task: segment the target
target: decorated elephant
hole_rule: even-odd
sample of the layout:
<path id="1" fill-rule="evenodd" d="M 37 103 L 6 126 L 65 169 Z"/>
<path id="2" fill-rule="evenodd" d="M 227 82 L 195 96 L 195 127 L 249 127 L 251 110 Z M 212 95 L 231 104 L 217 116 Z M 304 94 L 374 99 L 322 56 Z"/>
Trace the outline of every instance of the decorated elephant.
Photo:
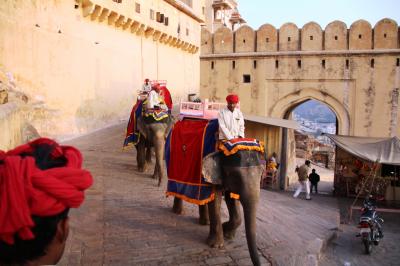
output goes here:
<path id="1" fill-rule="evenodd" d="M 224 238 L 229 239 L 234 238 L 236 230 L 240 225 L 242 221 L 240 214 L 239 201 L 243 208 L 246 234 L 249 251 L 252 261 L 254 265 L 260 265 L 259 257 L 257 252 L 256 239 L 256 213 L 260 192 L 260 180 L 266 165 L 262 162 L 264 155 L 262 152 L 250 150 L 241 150 L 232 155 L 228 156 L 221 152 L 211 153 L 204 158 L 202 164 L 202 174 L 206 181 L 214 185 L 214 200 L 205 205 L 199 207 L 200 219 L 200 223 L 204 224 L 208 222 L 207 215 L 208 210 L 210 229 L 207 244 L 212 247 L 222 247 L 224 243 Z M 229 213 L 229 221 L 221 223 L 221 205 L 222 193 L 225 193 L 225 198 Z M 182 200 L 175 197 L 174 202 L 173 210 L 178 213 L 182 212 Z"/>
<path id="2" fill-rule="evenodd" d="M 235 235 L 236 230 L 241 223 L 239 205 L 239 201 L 243 208 L 245 224 L 246 237 L 251 258 L 254 265 L 260 265 L 259 257 L 257 252 L 256 239 L 256 213 L 260 192 L 260 182 L 265 166 L 262 162 L 264 154 L 258 151 L 242 150 L 232 155 L 227 156 L 220 152 L 214 153 L 207 156 L 203 159 L 203 165 L 202 170 L 204 178 L 209 182 L 215 185 L 215 199 L 208 204 L 209 215 L 210 219 L 210 230 L 207 242 L 211 247 L 221 247 L 224 243 L 224 237 L 231 240 Z M 229 221 L 222 224 L 220 211 L 221 205 L 222 192 L 224 192 L 229 214 Z"/>
<path id="3" fill-rule="evenodd" d="M 158 186 L 160 186 L 162 180 L 166 178 L 164 155 L 165 140 L 173 124 L 173 117 L 167 113 L 160 113 L 146 114 L 138 118 L 137 124 L 137 128 L 140 133 L 140 138 L 137 144 L 137 157 L 138 167 L 139 171 L 146 171 L 147 165 L 151 159 L 151 147 L 154 147 L 155 155 L 156 159 L 154 172 L 153 177 L 154 179 L 158 179 Z"/>

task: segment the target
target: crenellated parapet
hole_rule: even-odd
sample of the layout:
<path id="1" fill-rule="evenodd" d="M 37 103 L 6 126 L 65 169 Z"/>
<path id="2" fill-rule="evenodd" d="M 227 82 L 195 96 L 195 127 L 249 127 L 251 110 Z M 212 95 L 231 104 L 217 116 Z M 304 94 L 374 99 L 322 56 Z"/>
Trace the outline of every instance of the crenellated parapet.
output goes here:
<path id="1" fill-rule="evenodd" d="M 145 8 L 134 1 L 121 1 L 123 2 L 104 0 L 76 0 L 82 9 L 82 15 L 92 21 L 96 21 L 136 35 L 151 39 L 156 42 L 171 46 L 193 54 L 198 52 L 199 48 L 196 44 L 199 38 L 195 31 L 190 33 L 188 28 L 184 28 L 185 25 L 180 25 L 175 14 L 174 8 L 177 8 L 184 13 L 191 19 L 202 22 L 202 19 L 184 6 L 171 0 L 165 2 L 171 5 L 170 15 L 159 12 L 150 8 Z M 169 8 L 162 8 L 163 12 Z"/>
<path id="2" fill-rule="evenodd" d="M 204 56 L 213 54 L 248 53 L 275 53 L 273 52 L 296 54 L 306 53 L 330 51 L 335 52 L 346 51 L 350 53 L 360 51 L 371 50 L 375 51 L 400 48 L 399 29 L 398 24 L 393 19 L 385 18 L 377 22 L 373 28 L 370 23 L 364 20 L 360 20 L 356 21 L 348 28 L 344 22 L 338 21 L 334 21 L 328 24 L 323 30 L 319 24 L 314 22 L 310 22 L 299 28 L 293 23 L 285 23 L 278 29 L 270 24 L 264 24 L 257 30 L 253 30 L 250 26 L 244 25 L 233 31 L 225 27 L 219 28 L 213 35 L 205 28 L 202 29 L 201 47 L 201 54 Z"/>

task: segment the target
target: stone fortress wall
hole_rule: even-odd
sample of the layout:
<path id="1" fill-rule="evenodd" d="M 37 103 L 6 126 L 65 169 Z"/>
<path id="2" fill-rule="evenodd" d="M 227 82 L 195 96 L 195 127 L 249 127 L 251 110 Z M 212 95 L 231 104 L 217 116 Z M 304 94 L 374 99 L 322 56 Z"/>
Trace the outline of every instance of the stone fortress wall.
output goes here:
<path id="1" fill-rule="evenodd" d="M 257 31 L 246 25 L 234 31 L 224 27 L 220 28 L 212 34 L 206 28 L 202 29 L 200 53 L 200 96 L 215 101 L 223 101 L 228 93 L 237 93 L 241 101 L 240 107 L 244 113 L 275 118 L 290 118 L 292 110 L 305 101 L 313 99 L 327 104 L 337 116 L 338 134 L 357 136 L 382 137 L 400 136 L 400 113 L 399 98 L 400 76 L 400 37 L 398 23 L 386 18 L 381 20 L 373 27 L 366 20 L 358 20 L 349 27 L 341 21 L 333 21 L 323 29 L 315 22 L 306 23 L 301 29 L 292 23 L 286 23 L 278 29 L 269 24 L 264 24 Z M 286 188 L 289 179 L 296 180 L 295 170 L 295 141 L 293 131 L 271 125 L 267 126 L 255 123 L 246 122 L 246 135 L 264 140 L 268 153 L 277 152 L 282 164 L 287 169 L 281 169 L 281 183 L 276 187 Z"/>
<path id="2" fill-rule="evenodd" d="M 209 54 L 243 53 L 248 52 L 266 52 L 289 51 L 314 51 L 355 50 L 398 49 L 400 44 L 399 33 L 399 27 L 395 21 L 387 18 L 381 20 L 372 28 L 371 24 L 364 20 L 359 20 L 353 23 L 348 30 L 346 23 L 339 21 L 334 21 L 328 24 L 324 30 L 316 22 L 310 22 L 299 28 L 293 23 L 286 23 L 278 29 L 270 24 L 264 24 L 258 30 L 254 30 L 250 27 L 245 25 L 233 32 L 227 28 L 220 28 L 213 34 L 209 33 L 206 29 L 203 29 L 202 36 L 201 51 L 202 55 Z"/>
<path id="3" fill-rule="evenodd" d="M 136 100 L 137 91 L 141 88 L 145 78 L 156 80 L 166 80 L 175 104 L 188 94 L 199 91 L 200 60 L 199 55 L 201 24 L 205 19 L 201 12 L 205 1 L 146 0 L 124 1 L 111 0 L 27 1 L 7 1 L 1 2 L 0 9 L 0 82 L 7 85 L 11 82 L 7 75 L 15 81 L 17 93 L 24 93 L 26 101 L 15 102 L 11 96 L 9 104 L 0 104 L 0 125 L 3 125 L 0 132 L 0 149 L 8 149 L 27 140 L 24 133 L 16 132 L 25 127 L 33 128 L 42 136 L 52 137 L 61 140 L 75 137 L 128 119 L 132 107 Z M 19 114 L 20 119 L 16 119 L 14 114 Z M 28 110 L 22 114 L 21 109 Z"/>
<path id="4" fill-rule="evenodd" d="M 362 20 L 354 22 L 348 29 L 345 23 L 337 21 L 328 24 L 324 30 L 315 22 L 306 23 L 300 30 L 294 23 L 286 23 L 278 29 L 269 24 L 262 25 L 257 31 L 247 26 L 243 26 L 233 32 L 227 28 L 220 28 L 213 34 L 202 28 L 201 47 L 201 96 L 219 101 L 231 90 L 243 95 L 241 104 L 245 107 L 244 111 L 253 114 L 283 118 L 291 108 L 307 99 L 318 99 L 331 107 L 338 117 L 339 133 L 363 136 L 387 136 L 400 134 L 399 108 L 398 104 L 400 49 L 399 28 L 396 22 L 390 19 L 382 19 L 372 28 L 369 22 Z"/>

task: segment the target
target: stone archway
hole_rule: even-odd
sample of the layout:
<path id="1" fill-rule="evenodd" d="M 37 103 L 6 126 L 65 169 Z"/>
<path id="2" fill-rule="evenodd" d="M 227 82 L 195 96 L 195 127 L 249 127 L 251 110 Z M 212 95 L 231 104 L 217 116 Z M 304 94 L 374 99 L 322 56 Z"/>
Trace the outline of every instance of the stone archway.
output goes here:
<path id="1" fill-rule="evenodd" d="M 269 110 L 269 116 L 277 118 L 288 118 L 290 114 L 296 107 L 309 100 L 316 100 L 327 105 L 335 114 L 337 119 L 337 134 L 348 135 L 350 134 L 350 117 L 348 112 L 344 105 L 333 96 L 323 91 L 307 88 L 285 95 L 277 101 L 274 104 Z M 280 159 L 282 167 L 280 170 L 280 187 L 282 190 L 286 189 L 289 182 L 288 177 L 295 177 L 295 171 L 294 173 L 295 166 L 292 161 L 291 157 L 295 156 L 295 147 L 294 140 L 289 142 L 290 133 L 288 129 L 282 127 L 281 136 L 281 148 L 282 150 Z"/>
<path id="2" fill-rule="evenodd" d="M 311 100 L 316 100 L 325 104 L 334 112 L 338 120 L 338 134 L 345 135 L 349 135 L 351 126 L 350 120 L 350 116 L 348 111 L 343 104 L 331 95 L 325 92 L 319 90 L 311 89 L 301 89 L 303 90 L 296 91 L 286 95 L 280 99 L 270 108 L 269 112 L 269 116 L 277 118 L 287 118 L 287 114 L 297 106 L 306 101 Z"/>

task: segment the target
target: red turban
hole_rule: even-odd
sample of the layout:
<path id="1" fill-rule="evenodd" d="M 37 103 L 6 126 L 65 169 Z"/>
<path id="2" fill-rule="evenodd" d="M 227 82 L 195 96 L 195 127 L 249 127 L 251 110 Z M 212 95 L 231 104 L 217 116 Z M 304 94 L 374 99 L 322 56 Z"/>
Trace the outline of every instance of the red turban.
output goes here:
<path id="1" fill-rule="evenodd" d="M 169 110 L 172 110 L 173 104 L 171 96 L 169 91 L 166 86 L 160 86 L 160 96 L 162 96 L 164 100 L 164 101 L 167 106 Z"/>
<path id="2" fill-rule="evenodd" d="M 234 94 L 231 94 L 227 96 L 226 99 L 226 100 L 229 105 L 229 103 L 232 104 L 237 104 L 239 102 L 239 98 L 238 96 Z"/>
<path id="3" fill-rule="evenodd" d="M 88 171 L 81 169 L 82 161 L 82 156 L 79 150 L 70 146 L 61 146 L 52 140 L 41 138 L 34 141 L 11 150 L 6 153 L 0 150 L 0 239 L 10 245 L 14 243 L 14 236 L 17 232 L 21 239 L 26 240 L 35 238 L 31 230 L 35 225 L 31 217 L 32 215 L 44 217 L 59 214 L 67 208 L 79 207 L 84 199 L 84 191 L 91 186 L 93 182 L 91 174 Z M 66 165 L 62 167 L 58 167 L 45 170 L 41 170 L 36 166 L 34 157 L 30 156 L 38 144 L 46 144 L 56 147 L 51 154 L 52 158 L 63 156 L 67 159 Z"/>
<path id="4" fill-rule="evenodd" d="M 158 92 L 160 89 L 160 84 L 158 83 L 156 83 L 152 85 L 152 89 Z"/>

